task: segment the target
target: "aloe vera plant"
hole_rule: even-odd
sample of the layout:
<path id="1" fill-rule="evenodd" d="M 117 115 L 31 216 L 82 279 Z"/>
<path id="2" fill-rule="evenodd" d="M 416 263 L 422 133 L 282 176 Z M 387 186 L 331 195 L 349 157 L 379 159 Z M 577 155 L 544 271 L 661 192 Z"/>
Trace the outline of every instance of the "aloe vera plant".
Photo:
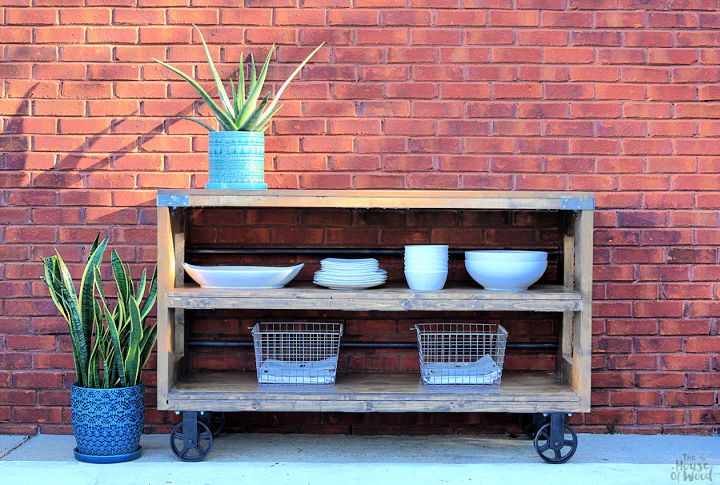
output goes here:
<path id="1" fill-rule="evenodd" d="M 245 67 L 241 56 L 237 85 L 230 78 L 229 82 L 230 90 L 230 95 L 218 73 L 202 32 L 195 26 L 198 32 L 206 54 L 208 64 L 216 86 L 221 106 L 217 104 L 202 86 L 194 79 L 179 69 L 163 61 L 153 58 L 153 60 L 184 79 L 197 91 L 213 112 L 218 121 L 220 131 L 236 131 L 263 132 L 267 127 L 272 117 L 282 106 L 278 103 L 284 91 L 305 65 L 325 43 L 320 44 L 302 61 L 284 82 L 272 98 L 267 94 L 260 100 L 261 92 L 265 82 L 271 57 L 275 49 L 274 43 L 265 60 L 259 73 L 257 73 L 254 57 L 250 55 L 249 77 L 246 88 Z M 201 120 L 190 117 L 182 117 L 199 124 L 210 131 L 217 131 L 213 127 Z"/>
<path id="2" fill-rule="evenodd" d="M 114 249 L 111 254 L 111 266 L 117 294 L 114 307 L 105 295 L 100 270 L 108 240 L 98 238 L 93 242 L 77 291 L 73 280 L 63 259 L 57 251 L 55 255 L 43 259 L 44 271 L 43 281 L 47 284 L 53 302 L 68 324 L 71 338 L 74 363 L 77 376 L 77 386 L 103 389 L 134 386 L 140 383 L 140 373 L 148 360 L 157 338 L 156 325 L 146 326 L 145 321 L 156 301 L 157 285 L 155 270 L 149 282 L 145 268 L 137 285 L 132 279 L 129 268 Z"/>

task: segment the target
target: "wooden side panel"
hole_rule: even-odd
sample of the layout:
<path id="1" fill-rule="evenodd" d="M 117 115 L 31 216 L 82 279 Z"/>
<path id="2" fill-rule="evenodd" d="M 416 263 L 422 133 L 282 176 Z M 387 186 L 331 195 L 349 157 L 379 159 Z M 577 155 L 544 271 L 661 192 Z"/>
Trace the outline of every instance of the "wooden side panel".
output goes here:
<path id="1" fill-rule="evenodd" d="M 573 320 L 572 351 L 572 359 L 573 369 L 570 383 L 573 389 L 579 394 L 585 411 L 590 411 L 591 387 L 592 291 L 593 251 L 593 221 L 594 213 L 590 211 L 579 211 L 575 226 L 575 289 L 581 293 L 581 308 Z"/>
<path id="2" fill-rule="evenodd" d="M 175 365 L 173 325 L 171 311 L 168 305 L 168 293 L 174 287 L 175 271 L 170 208 L 166 207 L 157 207 L 157 251 L 158 273 L 157 319 L 158 331 L 157 356 L 157 405 L 160 410 L 168 410 L 168 393 L 176 378 L 174 374 Z"/>
<path id="3" fill-rule="evenodd" d="M 184 311 L 171 308 L 167 296 L 179 285 L 183 283 L 183 275 L 182 264 L 184 260 L 185 244 L 185 229 L 184 212 L 180 210 L 174 211 L 167 207 L 158 207 L 157 222 L 158 297 L 157 304 L 158 339 L 157 353 L 158 357 L 157 376 L 157 391 L 158 409 L 163 410 L 168 409 L 168 394 L 179 377 L 178 372 L 179 365 L 184 355 Z"/>
<path id="4" fill-rule="evenodd" d="M 169 294 L 173 289 L 184 286 L 184 271 L 183 264 L 185 260 L 185 235 L 186 231 L 185 222 L 185 210 L 179 209 L 171 213 L 171 228 L 172 232 L 174 272 L 173 288 L 169 290 Z M 185 355 L 185 313 L 184 309 L 178 308 L 173 308 L 171 314 L 174 315 L 173 322 L 174 348 L 175 365 L 176 369 L 183 369 L 183 363 Z"/>
<path id="5" fill-rule="evenodd" d="M 563 218 L 562 223 L 564 227 L 564 232 L 562 241 L 563 261 L 563 283 L 566 288 L 576 289 L 575 280 L 575 226 L 576 218 L 573 213 L 563 213 L 559 216 Z M 562 327 L 559 339 L 559 346 L 557 358 L 557 364 L 560 375 L 563 379 L 569 382 L 572 374 L 572 350 L 573 324 L 575 317 L 575 311 L 580 310 L 580 306 L 572 311 L 567 311 L 563 313 Z"/>

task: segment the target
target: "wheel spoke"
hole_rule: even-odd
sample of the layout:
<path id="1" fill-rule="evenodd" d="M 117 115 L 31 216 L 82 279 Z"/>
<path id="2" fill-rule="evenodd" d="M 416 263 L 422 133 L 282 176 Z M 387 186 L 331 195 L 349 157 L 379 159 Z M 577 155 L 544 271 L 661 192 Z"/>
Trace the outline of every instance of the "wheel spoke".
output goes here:
<path id="1" fill-rule="evenodd" d="M 571 439 L 565 439 L 564 441 L 564 445 L 567 446 L 574 447 L 576 444 L 575 440 Z"/>
<path id="2" fill-rule="evenodd" d="M 561 450 L 556 448 L 554 450 L 555 459 L 556 461 L 560 461 L 561 457 Z"/>
<path id="3" fill-rule="evenodd" d="M 195 448 L 185 447 L 182 452 L 181 455 L 181 459 L 186 460 L 188 456 L 190 451 L 194 449 Z"/>
<path id="4" fill-rule="evenodd" d="M 546 451 L 550 448 L 550 444 L 548 443 L 546 443 L 546 444 L 540 447 L 539 447 L 537 451 L 540 453 L 544 453 Z"/>

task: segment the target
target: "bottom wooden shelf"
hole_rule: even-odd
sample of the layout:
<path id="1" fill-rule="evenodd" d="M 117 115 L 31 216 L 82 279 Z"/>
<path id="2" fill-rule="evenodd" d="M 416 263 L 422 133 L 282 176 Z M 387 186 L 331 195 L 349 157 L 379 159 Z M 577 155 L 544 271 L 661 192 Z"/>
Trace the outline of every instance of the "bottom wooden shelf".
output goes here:
<path id="1" fill-rule="evenodd" d="M 361 374 L 339 375 L 335 387 L 308 386 L 292 389 L 287 386 L 274 389 L 258 385 L 255 373 L 210 372 L 194 374 L 183 378 L 170 390 L 166 409 L 181 411 L 199 411 L 334 412 L 511 412 L 522 413 L 545 412 L 574 412 L 583 411 L 579 395 L 552 373 L 525 372 L 519 373 L 508 372 L 504 374 L 501 386 L 484 388 L 455 386 L 446 388 L 426 387 L 420 381 L 418 375 L 398 374 Z"/>

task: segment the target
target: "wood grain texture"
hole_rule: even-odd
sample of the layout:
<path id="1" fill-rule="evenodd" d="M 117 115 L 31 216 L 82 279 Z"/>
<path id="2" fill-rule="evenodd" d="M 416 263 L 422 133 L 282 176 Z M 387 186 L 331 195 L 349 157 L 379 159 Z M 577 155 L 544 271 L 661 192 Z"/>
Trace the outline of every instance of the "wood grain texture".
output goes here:
<path id="1" fill-rule="evenodd" d="M 198 207 L 313 207 L 396 209 L 430 208 L 441 209 L 518 209 L 561 210 L 560 215 L 569 221 L 562 243 L 565 257 L 563 285 L 535 287 L 524 292 L 491 292 L 478 288 L 449 288 L 435 292 L 416 292 L 407 288 L 390 286 L 376 289 L 339 291 L 299 283 L 283 289 L 263 290 L 206 289 L 182 285 L 183 279 L 181 264 L 184 259 L 184 220 L 181 211 L 173 212 L 165 207 L 158 207 L 158 247 L 159 279 L 158 408 L 185 411 L 283 411 L 394 412 L 574 412 L 590 410 L 590 383 L 593 223 L 591 210 L 567 211 L 568 203 L 592 204 L 592 194 L 548 192 L 369 191 L 294 191 L 278 190 L 258 192 L 189 190 L 185 191 L 159 191 L 163 194 L 187 196 L 187 205 Z M 564 312 L 558 374 L 506 373 L 501 387 L 470 388 L 461 386 L 428 388 L 420 383 L 418 376 L 398 375 L 362 375 L 340 376 L 335 387 L 286 390 L 259 388 L 254 373 L 212 373 L 183 376 L 181 365 L 184 343 L 181 329 L 184 309 L 305 309 L 359 311 L 473 311 L 484 310 Z"/>
<path id="2" fill-rule="evenodd" d="M 420 381 L 419 375 L 387 374 L 371 374 L 339 375 L 335 386 L 301 386 L 294 388 L 287 386 L 258 386 L 255 373 L 214 372 L 196 374 L 183 379 L 170 391 L 169 402 L 171 409 L 217 411 L 272 411 L 277 412 L 298 411 L 369 412 L 501 412 L 578 411 L 580 397 L 554 374 L 540 373 L 505 373 L 501 386 L 425 386 Z"/>
<path id="3" fill-rule="evenodd" d="M 575 224 L 575 245 L 574 249 L 575 267 L 575 288 L 582 294 L 582 304 L 579 312 L 575 313 L 572 330 L 572 359 L 573 369 L 570 381 L 572 388 L 581 396 L 583 411 L 590 411 L 591 402 L 591 373 L 592 365 L 591 361 L 592 349 L 592 281 L 593 259 L 593 225 L 594 213 L 590 211 L 580 211 Z"/>
<path id="4" fill-rule="evenodd" d="M 348 208 L 407 209 L 417 208 L 434 209 L 518 209 L 564 210 L 575 203 L 592 204 L 593 194 L 581 192 L 479 191 L 373 190 L 289 190 L 243 191 L 208 190 L 196 189 L 192 190 L 158 190 L 158 196 L 187 196 L 186 206 L 197 207 L 303 207 Z"/>
<path id="5" fill-rule="evenodd" d="M 451 288 L 430 292 L 419 292 L 403 287 L 387 287 L 363 290 L 332 290 L 306 284 L 300 284 L 284 288 L 265 290 L 244 290 L 185 287 L 169 291 L 168 304 L 173 307 L 189 309 L 210 309 L 214 308 L 237 309 L 303 309 L 365 311 L 477 311 L 491 310 L 557 312 L 578 310 L 580 306 L 580 294 L 560 286 L 539 286 L 530 290 L 518 292 L 487 291 L 479 288 Z"/>
<path id="6" fill-rule="evenodd" d="M 157 405 L 160 410 L 168 409 L 168 393 L 170 388 L 175 382 L 175 369 L 174 339 L 172 321 L 172 310 L 168 304 L 168 293 L 174 286 L 174 252 L 172 248 L 172 234 L 170 209 L 165 207 L 157 207 L 157 261 L 158 265 L 157 316 L 158 337 L 157 342 Z"/>

